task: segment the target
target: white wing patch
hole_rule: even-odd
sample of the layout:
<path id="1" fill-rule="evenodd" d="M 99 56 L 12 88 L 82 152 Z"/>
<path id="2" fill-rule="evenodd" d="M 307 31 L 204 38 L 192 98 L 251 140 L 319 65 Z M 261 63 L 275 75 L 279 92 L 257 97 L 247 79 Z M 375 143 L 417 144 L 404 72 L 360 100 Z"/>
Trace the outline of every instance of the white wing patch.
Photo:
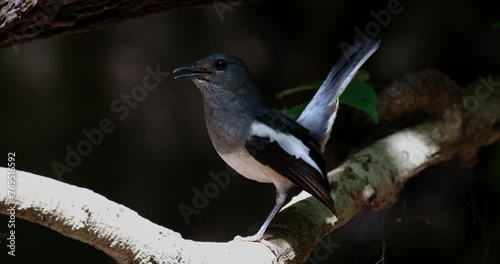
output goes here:
<path id="1" fill-rule="evenodd" d="M 280 146 L 284 150 L 290 155 L 294 156 L 298 159 L 302 159 L 311 166 L 315 169 L 321 174 L 323 174 L 321 170 L 317 164 L 313 161 L 309 155 L 310 149 L 300 140 L 292 135 L 279 132 L 262 123 L 254 122 L 251 126 L 250 133 L 251 135 L 270 138 L 271 142 L 276 141 Z"/>

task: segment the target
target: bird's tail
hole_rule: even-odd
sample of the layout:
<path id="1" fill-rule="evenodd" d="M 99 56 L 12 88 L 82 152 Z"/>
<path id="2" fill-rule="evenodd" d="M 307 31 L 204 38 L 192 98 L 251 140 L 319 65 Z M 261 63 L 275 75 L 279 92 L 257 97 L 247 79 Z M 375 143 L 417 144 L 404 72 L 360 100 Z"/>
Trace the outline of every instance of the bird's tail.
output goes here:
<path id="1" fill-rule="evenodd" d="M 297 122 L 309 130 L 312 137 L 320 144 L 322 152 L 329 138 L 333 123 L 334 123 L 338 108 L 338 99 L 361 66 L 378 48 L 380 41 L 372 39 L 353 45 L 346 51 L 344 51 L 339 61 L 335 64 L 311 101 L 307 106 L 298 119 Z"/>

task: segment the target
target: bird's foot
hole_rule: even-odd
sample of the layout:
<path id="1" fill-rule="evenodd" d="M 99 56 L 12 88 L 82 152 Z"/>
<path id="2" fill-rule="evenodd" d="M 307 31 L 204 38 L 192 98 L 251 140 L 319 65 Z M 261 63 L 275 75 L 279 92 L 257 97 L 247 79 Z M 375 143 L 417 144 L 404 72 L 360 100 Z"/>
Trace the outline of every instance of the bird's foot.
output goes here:
<path id="1" fill-rule="evenodd" d="M 271 250 L 272 250 L 274 254 L 278 257 L 280 256 L 280 252 L 278 247 L 272 243 L 263 239 L 262 236 L 252 235 L 254 236 L 249 236 L 245 237 L 237 236 L 233 239 L 233 241 L 244 242 L 258 242 L 266 246 Z"/>

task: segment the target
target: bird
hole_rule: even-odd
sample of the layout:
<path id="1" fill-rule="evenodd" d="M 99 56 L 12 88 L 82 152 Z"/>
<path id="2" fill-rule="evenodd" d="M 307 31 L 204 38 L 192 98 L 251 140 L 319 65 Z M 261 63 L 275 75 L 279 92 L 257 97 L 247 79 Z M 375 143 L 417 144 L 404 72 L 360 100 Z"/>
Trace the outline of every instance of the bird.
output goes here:
<path id="1" fill-rule="evenodd" d="M 209 136 L 216 151 L 227 164 L 244 177 L 258 182 L 275 184 L 276 190 L 276 200 L 274 206 L 256 234 L 246 237 L 237 236 L 234 240 L 260 242 L 268 246 L 278 255 L 280 250 L 263 239 L 264 233 L 274 217 L 284 205 L 290 190 L 296 188 L 306 191 L 323 203 L 334 215 L 338 216 L 331 193 L 331 188 L 327 179 L 323 153 L 339 108 L 339 97 L 362 65 L 378 48 L 380 41 L 372 38 L 357 42 L 344 52 L 330 71 L 315 95 L 296 121 L 289 118 L 279 111 L 268 106 L 264 102 L 262 96 L 245 63 L 237 56 L 225 53 L 214 54 L 203 58 L 191 65 L 178 68 L 173 71 L 176 80 L 191 80 L 199 89 L 203 98 L 205 122 Z"/>

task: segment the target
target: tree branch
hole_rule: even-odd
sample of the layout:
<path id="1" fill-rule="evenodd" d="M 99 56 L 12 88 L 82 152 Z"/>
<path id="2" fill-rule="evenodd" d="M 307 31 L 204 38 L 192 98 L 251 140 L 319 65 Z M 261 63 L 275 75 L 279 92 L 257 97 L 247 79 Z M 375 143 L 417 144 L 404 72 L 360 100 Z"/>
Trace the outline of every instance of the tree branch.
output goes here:
<path id="1" fill-rule="evenodd" d="M 229 1 L 211 0 L 192 0 L 188 1 L 178 0 L 155 0 L 145 1 L 123 0 L 74 0 L 70 1 L 54 0 L 5 0 L 0 3 L 0 48 L 21 44 L 35 39 L 46 38 L 57 34 L 76 33 L 84 32 L 111 24 L 125 21 L 129 19 L 186 6 L 197 6 L 208 5 L 218 1 L 215 11 L 222 12 L 228 8 L 232 9 L 237 4 L 257 2 L 259 0 L 244 0 L 232 1 L 227 4 L 223 3 Z"/>
<path id="2" fill-rule="evenodd" d="M 377 141 L 349 157 L 342 165 L 328 173 L 339 215 L 338 220 L 316 200 L 304 192 L 295 197 L 278 215 L 272 222 L 287 226 L 287 230 L 269 229 L 267 233 L 268 240 L 279 246 L 282 254 L 276 263 L 303 263 L 320 240 L 345 223 L 366 206 L 378 209 L 384 209 L 394 204 L 405 182 L 425 168 L 456 156 L 469 158 L 475 155 L 480 147 L 500 140 L 500 90 L 492 90 L 486 97 L 483 90 L 474 111 L 465 112 L 461 107 L 450 107 L 440 119 L 430 121 L 402 130 Z M 131 210 L 87 189 L 81 188 L 29 173 L 18 171 L 15 195 L 11 201 L 7 192 L 7 169 L 0 168 L 0 213 L 7 214 L 11 203 L 16 205 L 15 216 L 47 227 L 67 236 L 91 245 L 103 251 L 120 263 L 273 263 L 275 257 L 267 247 L 259 243 L 237 242 L 218 243 L 208 242 L 199 242 L 183 239 L 180 234 L 150 222 Z M 478 96 L 477 87 L 472 87 L 464 92 L 464 96 Z"/>

